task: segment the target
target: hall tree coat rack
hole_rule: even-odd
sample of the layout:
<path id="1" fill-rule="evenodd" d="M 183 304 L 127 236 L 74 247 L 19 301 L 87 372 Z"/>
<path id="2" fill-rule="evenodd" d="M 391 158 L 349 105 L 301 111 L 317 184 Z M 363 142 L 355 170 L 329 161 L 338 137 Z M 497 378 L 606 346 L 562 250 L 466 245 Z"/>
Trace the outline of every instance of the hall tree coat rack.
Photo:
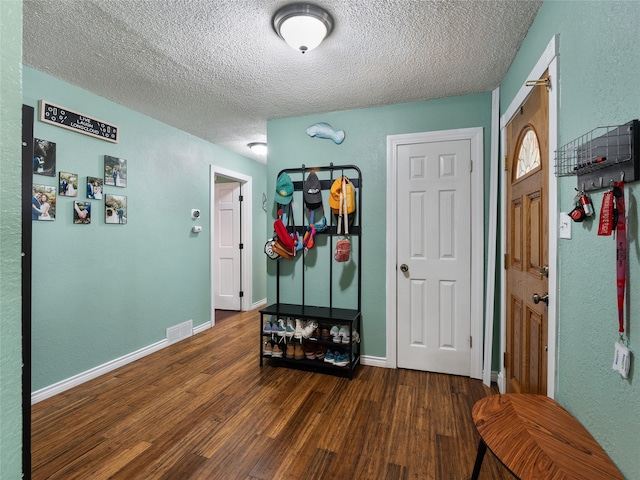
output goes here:
<path id="1" fill-rule="evenodd" d="M 556 176 L 577 175 L 577 190 L 585 192 L 592 191 L 611 187 L 613 182 L 623 181 L 628 183 L 640 180 L 640 122 L 636 119 L 623 125 L 602 127 L 597 128 L 579 137 L 563 146 L 556 151 L 556 163 L 555 168 Z"/>
<path id="2" fill-rule="evenodd" d="M 360 363 L 360 342 L 354 340 L 353 331 L 361 332 L 361 315 L 362 239 L 361 232 L 363 203 L 362 196 L 362 175 L 359 167 L 352 165 L 335 165 L 331 163 L 327 166 L 307 167 L 303 164 L 300 168 L 283 169 L 277 174 L 287 173 L 292 179 L 294 192 L 302 192 L 304 183 L 309 173 L 314 172 L 319 175 L 327 224 L 326 231 L 316 233 L 315 247 L 319 259 L 326 258 L 329 263 L 328 287 L 329 291 L 328 305 L 317 306 L 306 304 L 306 280 L 305 255 L 300 251 L 292 260 L 276 259 L 276 303 L 270 305 L 260 311 L 260 367 L 264 360 L 264 342 L 274 335 L 263 332 L 264 321 L 270 317 L 272 322 L 281 319 L 315 320 L 320 325 L 348 327 L 350 340 L 348 344 L 337 344 L 328 339 L 306 340 L 302 343 L 313 342 L 320 346 L 324 345 L 330 350 L 335 350 L 337 346 L 347 352 L 350 360 L 347 366 L 341 367 L 317 360 L 299 359 L 271 358 L 273 364 L 352 378 L 355 367 Z M 347 176 L 353 186 L 356 199 L 356 220 L 349 227 L 349 238 L 352 244 L 351 259 L 347 262 L 338 264 L 333 258 L 335 243 L 338 239 L 337 222 L 328 205 L 328 199 L 333 181 L 343 175 Z M 348 263 L 356 261 L 356 308 L 334 308 L 333 276 L 336 268 L 344 269 Z M 281 262 L 302 262 L 301 285 L 301 296 L 299 304 L 281 303 Z M 301 220 L 294 226 L 287 226 L 289 232 L 297 231 L 301 239 L 306 229 L 305 220 L 306 207 L 302 198 L 300 204 L 295 206 L 296 211 L 291 213 Z M 319 245 L 320 236 L 328 236 L 327 245 Z M 329 179 L 322 179 L 320 172 L 329 172 Z"/>

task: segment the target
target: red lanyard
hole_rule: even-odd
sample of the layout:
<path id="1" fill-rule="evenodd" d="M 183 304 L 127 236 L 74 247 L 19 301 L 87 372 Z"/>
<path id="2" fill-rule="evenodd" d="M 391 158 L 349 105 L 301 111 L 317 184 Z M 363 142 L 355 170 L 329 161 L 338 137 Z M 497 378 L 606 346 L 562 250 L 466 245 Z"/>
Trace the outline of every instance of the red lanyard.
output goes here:
<path id="1" fill-rule="evenodd" d="M 618 310 L 619 332 L 622 337 L 624 330 L 624 305 L 626 281 L 627 247 L 624 189 L 624 181 L 613 182 L 613 190 L 604 193 L 598 231 L 598 235 L 610 236 L 615 230 L 616 250 L 616 278 Z"/>
<path id="2" fill-rule="evenodd" d="M 616 260 L 617 282 L 618 317 L 619 323 L 619 332 L 621 336 L 624 332 L 624 303 L 626 280 L 627 246 L 624 189 L 624 182 L 614 182 L 614 195 L 617 213 L 616 236 Z"/>

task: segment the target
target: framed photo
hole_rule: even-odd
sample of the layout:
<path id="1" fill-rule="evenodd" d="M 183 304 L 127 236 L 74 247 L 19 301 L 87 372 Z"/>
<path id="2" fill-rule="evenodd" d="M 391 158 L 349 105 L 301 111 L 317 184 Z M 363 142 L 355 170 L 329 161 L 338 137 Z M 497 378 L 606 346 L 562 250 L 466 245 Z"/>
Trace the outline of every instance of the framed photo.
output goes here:
<path id="1" fill-rule="evenodd" d="M 98 200 L 103 200 L 103 183 L 104 183 L 102 178 L 87 176 L 87 192 L 86 194 L 87 198 Z"/>
<path id="2" fill-rule="evenodd" d="M 71 197 L 75 197 L 79 194 L 77 192 L 78 186 L 78 175 L 73 173 L 63 172 L 59 172 L 59 195 L 64 196 Z"/>
<path id="3" fill-rule="evenodd" d="M 55 220 L 56 208 L 56 186 L 40 185 L 34 184 L 32 190 L 32 220 L 47 221 Z"/>
<path id="4" fill-rule="evenodd" d="M 105 197 L 105 223 L 110 224 L 119 224 L 123 225 L 127 223 L 127 197 L 125 196 L 106 194 Z"/>
<path id="5" fill-rule="evenodd" d="M 104 160 L 104 184 L 117 187 L 127 187 L 127 160 L 120 158 L 105 155 Z"/>
<path id="6" fill-rule="evenodd" d="M 87 224 L 91 223 L 91 202 L 78 201 L 74 201 L 74 214 L 73 216 L 74 220 L 74 224 Z"/>
<path id="7" fill-rule="evenodd" d="M 54 177 L 56 172 L 56 143 L 45 140 L 34 138 L 34 150 L 33 169 L 33 173 L 36 174 Z"/>

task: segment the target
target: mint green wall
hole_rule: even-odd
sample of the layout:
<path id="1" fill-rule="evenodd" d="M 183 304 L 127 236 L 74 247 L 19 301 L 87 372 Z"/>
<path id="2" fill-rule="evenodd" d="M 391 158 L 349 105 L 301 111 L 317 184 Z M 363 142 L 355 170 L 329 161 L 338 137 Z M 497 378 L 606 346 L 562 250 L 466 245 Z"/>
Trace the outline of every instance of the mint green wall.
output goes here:
<path id="1" fill-rule="evenodd" d="M 0 1 L 0 100 L 0 297 L 0 479 L 21 479 L 22 457 L 21 366 L 22 362 L 21 307 L 21 119 L 22 1 Z"/>
<path id="2" fill-rule="evenodd" d="M 362 350 L 365 355 L 386 358 L 385 279 L 386 227 L 387 135 L 477 127 L 484 127 L 485 157 L 485 184 L 489 178 L 490 125 L 491 115 L 491 93 L 379 107 L 268 121 L 269 155 L 267 185 L 269 204 L 269 218 L 266 235 L 272 235 L 274 193 L 277 173 L 283 168 L 297 168 L 304 164 L 308 166 L 355 164 L 363 171 L 363 220 L 362 301 L 363 323 Z M 328 301 L 328 289 L 326 265 L 332 257 L 318 253 L 317 260 L 307 269 L 305 281 L 310 283 L 306 290 L 311 292 L 311 298 L 307 303 L 320 304 L 313 299 L 318 298 Z M 281 302 L 300 303 L 301 261 L 296 261 L 295 265 L 285 265 L 286 275 L 281 286 Z M 343 272 L 344 266 L 334 263 L 334 275 L 337 280 L 334 289 L 334 306 L 355 307 L 355 296 L 349 288 L 342 290 L 344 281 L 351 272 Z M 320 121 L 329 123 L 336 129 L 345 129 L 346 137 L 342 145 L 336 145 L 331 140 L 308 137 L 306 128 Z M 269 261 L 268 268 L 269 279 L 267 292 L 269 302 L 275 302 L 275 262 Z M 325 193 L 324 206 L 328 214 L 328 197 Z M 299 198 L 294 198 L 299 207 L 301 202 Z"/>
<path id="3" fill-rule="evenodd" d="M 597 237 L 597 222 L 573 223 L 573 240 L 559 240 L 558 343 L 558 371 L 557 400 L 579 419 L 602 445 L 629 480 L 640 480 L 640 457 L 637 452 L 640 441 L 640 387 L 637 382 L 637 366 L 633 366 L 630 378 L 626 381 L 611 369 L 614 343 L 617 338 L 617 320 L 615 256 L 614 241 L 607 237 Z M 599 126 L 622 124 L 640 116 L 640 91 L 638 87 L 640 76 L 640 2 L 635 1 L 573 2 L 545 1 L 501 87 L 502 111 L 509 104 L 554 34 L 559 34 L 559 145 L 563 145 Z M 640 280 L 640 248 L 638 244 L 638 202 L 640 187 L 634 182 L 626 189 L 629 214 L 628 238 L 629 242 L 628 309 L 630 348 L 637 353 L 640 346 L 640 300 L 638 296 Z M 575 177 L 563 177 L 559 183 L 559 210 L 569 212 L 577 184 Z M 602 190 L 591 195 L 597 211 L 601 210 Z"/>
<path id="4" fill-rule="evenodd" d="M 38 108 L 38 100 L 42 99 L 120 126 L 120 142 L 115 144 L 37 121 L 34 136 L 57 143 L 57 170 L 79 174 L 79 200 L 86 200 L 86 176 L 104 177 L 104 154 L 127 159 L 128 179 L 126 189 L 105 185 L 105 193 L 127 195 L 129 220 L 126 225 L 106 225 L 104 219 L 104 200 L 92 200 L 92 220 L 90 225 L 73 225 L 73 198 L 57 196 L 57 219 L 53 222 L 35 221 L 33 227 L 33 390 L 37 390 L 163 340 L 168 327 L 192 319 L 195 327 L 210 321 L 210 253 L 209 217 L 211 164 L 253 177 L 253 199 L 254 251 L 262 251 L 266 217 L 259 201 L 265 188 L 265 166 L 247 158 L 230 152 L 33 69 L 24 67 L 23 102 Z M 266 263 L 262 255 L 254 255 L 253 301 L 266 298 Z M 201 208 L 203 233 L 192 234 L 191 208 Z M 59 178 L 34 175 L 34 183 L 56 185 Z"/>

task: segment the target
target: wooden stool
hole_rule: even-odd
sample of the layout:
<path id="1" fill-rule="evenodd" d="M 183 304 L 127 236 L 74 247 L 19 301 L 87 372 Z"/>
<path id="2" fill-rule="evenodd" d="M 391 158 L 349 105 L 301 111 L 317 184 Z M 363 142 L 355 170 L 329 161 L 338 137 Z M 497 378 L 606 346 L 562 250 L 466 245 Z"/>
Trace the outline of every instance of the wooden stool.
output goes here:
<path id="1" fill-rule="evenodd" d="M 505 394 L 486 397 L 478 401 L 472 409 L 473 420 L 481 437 L 471 480 L 478 479 L 484 455 L 488 447 L 509 470 L 522 480 L 566 479 L 597 480 L 615 479 L 624 480 L 624 477 L 601 447 L 586 429 L 568 412 L 552 399 L 541 395 L 515 394 Z"/>

